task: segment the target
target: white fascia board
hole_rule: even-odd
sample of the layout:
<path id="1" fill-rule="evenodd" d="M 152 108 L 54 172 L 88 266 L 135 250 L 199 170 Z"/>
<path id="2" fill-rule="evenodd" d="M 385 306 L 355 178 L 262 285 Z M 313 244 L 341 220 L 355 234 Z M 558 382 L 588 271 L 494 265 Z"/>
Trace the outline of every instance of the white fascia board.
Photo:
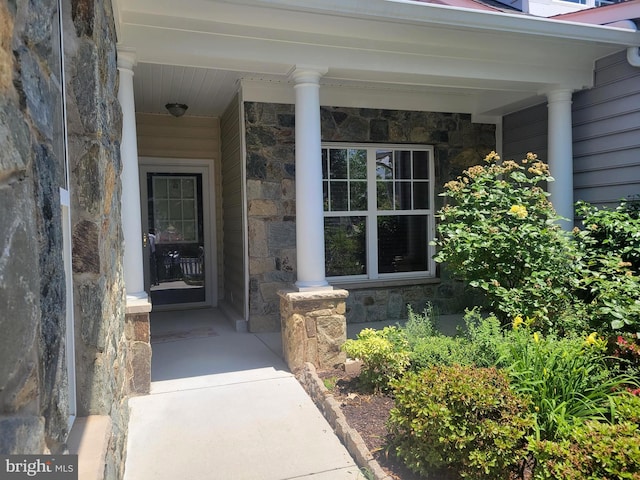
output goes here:
<path id="1" fill-rule="evenodd" d="M 578 40 L 588 42 L 610 43 L 626 46 L 640 46 L 640 33 L 613 27 L 583 24 L 574 22 L 535 17 L 526 15 L 484 11 L 403 0 L 233 0 L 234 5 L 242 4 L 259 7 L 274 8 L 295 11 L 302 11 L 366 19 L 391 21 L 421 25 L 442 25 L 460 29 L 479 30 L 488 30 Z"/>

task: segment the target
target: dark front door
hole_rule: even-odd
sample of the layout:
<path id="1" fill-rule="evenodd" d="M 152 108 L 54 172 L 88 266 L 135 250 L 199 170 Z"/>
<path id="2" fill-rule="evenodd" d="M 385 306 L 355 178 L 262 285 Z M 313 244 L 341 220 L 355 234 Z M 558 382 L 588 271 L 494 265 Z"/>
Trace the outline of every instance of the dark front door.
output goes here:
<path id="1" fill-rule="evenodd" d="M 146 171 L 147 207 L 149 269 L 148 273 L 152 305 L 201 304 L 206 301 L 205 251 L 206 253 L 203 202 L 203 175 L 199 173 L 171 173 Z"/>

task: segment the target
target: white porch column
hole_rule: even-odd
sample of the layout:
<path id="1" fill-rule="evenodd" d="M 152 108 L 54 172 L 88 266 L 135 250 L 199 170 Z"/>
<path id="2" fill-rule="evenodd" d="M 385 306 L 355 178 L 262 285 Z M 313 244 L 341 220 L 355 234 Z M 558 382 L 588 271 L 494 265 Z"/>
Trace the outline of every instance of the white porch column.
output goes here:
<path id="1" fill-rule="evenodd" d="M 122 168 L 121 179 L 122 188 L 121 207 L 122 226 L 124 239 L 124 277 L 128 304 L 138 301 L 148 301 L 148 296 L 144 289 L 143 258 L 143 240 L 141 224 L 141 213 L 137 146 L 133 78 L 133 69 L 137 63 L 135 52 L 119 49 L 117 64 L 119 72 L 119 83 L 118 98 L 122 111 L 122 128 L 121 151 Z"/>
<path id="2" fill-rule="evenodd" d="M 559 89 L 547 93 L 548 105 L 548 161 L 551 174 L 555 181 L 549 183 L 550 199 L 557 213 L 561 216 L 570 220 L 561 222 L 563 228 L 569 230 L 573 228 L 574 214 L 573 187 L 573 163 L 572 140 L 572 114 L 571 110 L 572 98 L 572 91 L 567 89 Z"/>
<path id="3" fill-rule="evenodd" d="M 297 66 L 291 71 L 291 76 L 295 83 L 296 102 L 295 107 L 295 142 L 296 212 L 297 286 L 299 290 L 330 289 L 325 277 L 323 193 L 322 182 L 320 106 L 319 95 L 319 80 L 326 72 L 327 68 Z"/>

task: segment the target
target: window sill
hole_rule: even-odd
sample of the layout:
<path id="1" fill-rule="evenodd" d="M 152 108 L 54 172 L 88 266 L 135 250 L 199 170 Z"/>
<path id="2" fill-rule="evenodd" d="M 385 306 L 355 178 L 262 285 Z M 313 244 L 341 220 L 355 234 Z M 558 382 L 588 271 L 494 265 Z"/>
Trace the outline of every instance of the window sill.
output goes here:
<path id="1" fill-rule="evenodd" d="M 111 420 L 109 416 L 92 415 L 87 417 L 80 417 L 76 418 L 67 442 L 69 453 L 78 455 L 78 478 L 85 480 L 102 480 L 104 477 L 106 455 L 111 435 Z"/>
<path id="2" fill-rule="evenodd" d="M 378 288 L 395 287 L 417 285 L 437 284 L 441 283 L 441 279 L 436 277 L 420 278 L 400 278 L 388 279 L 366 280 L 353 280 L 349 281 L 331 280 L 328 282 L 333 286 L 348 290 L 353 290 L 373 288 Z"/>

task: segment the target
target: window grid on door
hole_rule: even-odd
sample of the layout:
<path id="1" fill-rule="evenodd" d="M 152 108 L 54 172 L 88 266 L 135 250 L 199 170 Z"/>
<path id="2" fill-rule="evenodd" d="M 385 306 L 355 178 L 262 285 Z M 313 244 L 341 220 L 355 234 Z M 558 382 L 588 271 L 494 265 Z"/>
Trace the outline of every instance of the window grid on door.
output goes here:
<path id="1" fill-rule="evenodd" d="M 163 176 L 161 177 L 153 177 L 153 197 L 155 218 L 154 219 L 156 232 L 159 236 L 159 242 L 182 243 L 197 242 L 199 237 L 198 224 L 198 206 L 196 201 L 197 187 L 197 180 L 195 176 Z"/>

